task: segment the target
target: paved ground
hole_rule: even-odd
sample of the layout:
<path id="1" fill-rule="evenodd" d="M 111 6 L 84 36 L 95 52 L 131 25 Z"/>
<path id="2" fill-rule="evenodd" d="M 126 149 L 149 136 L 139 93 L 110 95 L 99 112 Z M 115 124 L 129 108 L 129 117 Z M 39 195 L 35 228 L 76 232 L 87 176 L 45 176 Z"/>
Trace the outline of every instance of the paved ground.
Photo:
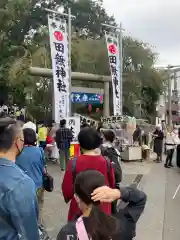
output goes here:
<path id="1" fill-rule="evenodd" d="M 177 194 L 175 199 L 174 200 L 172 199 L 177 187 L 180 183 L 180 170 L 178 169 L 171 169 L 166 170 L 166 183 L 165 202 L 164 222 L 163 231 L 163 240 L 170 240 L 168 239 L 179 240 L 180 238 L 180 191 Z"/>
<path id="2" fill-rule="evenodd" d="M 180 229 L 179 225 L 180 217 L 180 190 L 174 200 L 172 199 L 177 187 L 180 183 L 180 173 L 179 169 L 175 168 L 169 169 L 165 169 L 162 164 L 153 164 L 151 170 L 151 172 L 144 177 L 141 182 L 139 187 L 145 191 L 148 195 L 148 199 L 144 214 L 141 217 L 139 222 L 137 226 L 137 235 L 136 240 L 171 240 L 180 240 Z"/>
<path id="3" fill-rule="evenodd" d="M 179 240 L 180 238 L 180 229 L 179 225 L 180 217 L 180 190 L 175 200 L 171 200 L 177 187 L 180 183 L 180 172 L 176 168 L 172 169 L 165 169 L 162 164 L 156 164 L 151 161 L 148 162 L 139 162 L 125 163 L 122 165 L 124 174 L 124 184 L 128 184 L 132 183 L 135 178 L 138 174 L 143 174 L 143 177 L 140 183 L 139 187 L 145 191 L 148 196 L 148 200 L 146 208 L 144 213 L 141 217 L 137 227 L 137 235 L 136 240 L 170 240 L 168 239 Z M 65 204 L 63 198 L 61 191 L 61 187 L 62 175 L 60 169 L 58 165 L 49 164 L 48 168 L 50 173 L 54 176 L 55 180 L 55 191 L 51 193 L 46 193 L 45 196 L 44 217 L 48 232 L 52 239 L 56 239 L 57 234 L 62 225 L 66 223 L 68 205 Z"/>
<path id="4" fill-rule="evenodd" d="M 44 216 L 45 224 L 50 235 L 54 240 L 56 237 L 58 232 L 62 225 L 66 223 L 68 205 L 64 203 L 64 201 L 61 190 L 61 183 L 63 176 L 60 170 L 60 169 L 59 165 L 49 164 L 48 169 L 48 170 L 55 180 L 55 190 L 51 193 L 46 193 L 45 196 Z M 123 177 L 125 185 L 133 182 L 137 175 L 138 174 L 145 174 L 149 173 L 152 165 L 152 163 L 144 163 L 138 162 L 136 163 L 126 163 L 122 164 L 123 171 L 124 175 Z"/>

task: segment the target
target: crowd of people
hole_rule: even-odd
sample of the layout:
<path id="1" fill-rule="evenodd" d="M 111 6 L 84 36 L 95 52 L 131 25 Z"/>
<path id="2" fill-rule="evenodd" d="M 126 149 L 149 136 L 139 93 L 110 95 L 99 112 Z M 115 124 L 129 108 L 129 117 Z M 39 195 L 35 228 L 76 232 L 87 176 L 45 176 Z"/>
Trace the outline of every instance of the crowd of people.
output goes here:
<path id="1" fill-rule="evenodd" d="M 154 131 L 148 133 L 151 136 L 150 147 L 156 155 L 155 163 L 162 163 L 163 161 L 163 153 L 166 157 L 164 163 L 164 167 L 167 168 L 172 168 L 173 166 L 172 161 L 174 157 L 177 160 L 175 161 L 177 166 L 180 167 L 180 128 L 176 127 L 176 126 L 168 128 L 163 128 L 161 124 L 157 124 L 159 125 L 156 125 Z M 133 139 L 134 143 L 138 142 L 139 145 L 142 146 L 143 139 L 146 144 L 146 136 L 147 135 L 143 134 L 143 130 L 137 124 L 137 127 L 133 134 Z M 143 138 L 144 136 L 145 140 Z"/>
<path id="2" fill-rule="evenodd" d="M 45 229 L 42 215 L 44 198 L 44 178 L 47 174 L 45 155 L 45 149 L 49 142 L 54 142 L 60 155 L 60 166 L 62 171 L 65 171 L 62 187 L 63 196 L 66 203 L 70 202 L 69 211 L 66 225 L 60 229 L 57 239 L 68 239 L 69 236 L 85 240 L 90 238 L 95 239 L 114 239 L 129 240 L 134 238 L 136 234 L 136 224 L 140 216 L 144 209 L 146 201 L 146 195 L 134 186 L 122 187 L 121 183 L 122 179 L 122 173 L 120 159 L 120 153 L 114 147 L 113 143 L 115 136 L 114 132 L 110 130 L 104 133 L 102 137 L 94 126 L 83 126 L 78 136 L 78 140 L 81 148 L 81 155 L 72 159 L 69 158 L 69 149 L 72 138 L 72 134 L 70 129 L 66 128 L 66 121 L 62 120 L 57 130 L 53 125 L 49 129 L 42 123 L 39 128 L 31 121 L 27 121 L 25 124 L 13 118 L 4 115 L 0 117 L 0 239 L 15 240 L 21 239 L 28 240 L 49 239 Z M 121 207 L 121 201 L 127 203 L 125 207 Z"/>
<path id="3" fill-rule="evenodd" d="M 5 116 L 9 115 L 13 118 L 15 118 L 23 122 L 25 121 L 25 117 L 26 113 L 25 107 L 21 107 L 21 108 L 15 104 L 16 105 L 12 105 L 10 106 L 5 104 L 1 106 L 0 107 L 0 114 Z"/>
<path id="4" fill-rule="evenodd" d="M 163 162 L 162 155 L 163 157 L 163 152 L 166 156 L 164 166 L 165 168 L 169 168 L 174 167 L 172 163 L 173 157 L 175 153 L 175 155 L 176 163 L 179 168 L 180 166 L 180 130 L 179 130 L 176 128 L 171 127 L 167 130 L 163 130 L 161 126 L 162 125 L 157 125 L 155 130 L 152 135 L 153 136 L 154 146 L 154 151 L 157 155 L 157 157 L 156 162 L 159 163 Z"/>

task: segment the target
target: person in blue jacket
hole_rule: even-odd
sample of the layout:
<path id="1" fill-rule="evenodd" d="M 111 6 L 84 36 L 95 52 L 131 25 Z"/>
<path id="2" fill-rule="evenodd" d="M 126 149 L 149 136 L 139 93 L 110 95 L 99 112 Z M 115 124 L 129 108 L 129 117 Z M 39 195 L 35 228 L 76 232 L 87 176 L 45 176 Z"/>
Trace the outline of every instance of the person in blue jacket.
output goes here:
<path id="1" fill-rule="evenodd" d="M 0 239 L 13 240 L 17 240 L 21 239 L 28 240 L 39 240 L 38 215 L 38 207 L 36 195 L 36 188 L 34 183 L 32 179 L 19 168 L 15 163 L 16 157 L 21 154 L 24 147 L 24 138 L 21 126 L 17 121 L 8 117 L 0 118 Z"/>

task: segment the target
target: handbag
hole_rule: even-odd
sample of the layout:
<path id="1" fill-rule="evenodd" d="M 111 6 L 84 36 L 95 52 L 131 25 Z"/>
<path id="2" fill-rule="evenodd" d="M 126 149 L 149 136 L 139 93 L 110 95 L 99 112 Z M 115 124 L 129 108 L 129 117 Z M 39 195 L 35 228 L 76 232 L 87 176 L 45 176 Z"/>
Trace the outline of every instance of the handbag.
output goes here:
<path id="1" fill-rule="evenodd" d="M 52 192 L 54 188 L 54 180 L 52 176 L 48 173 L 47 168 L 45 165 L 45 170 L 46 170 L 43 176 L 43 185 L 44 189 L 48 192 Z M 44 152 L 42 148 L 40 148 L 41 154 L 42 154 L 42 158 L 44 158 L 43 156 Z"/>
<path id="2" fill-rule="evenodd" d="M 44 173 L 43 181 L 43 185 L 44 189 L 48 192 L 52 192 L 54 188 L 54 180 L 52 176 L 46 171 L 46 173 Z"/>
<path id="3" fill-rule="evenodd" d="M 82 217 L 79 217 L 76 222 L 76 229 L 78 237 L 79 240 L 90 240 L 90 238 L 89 238 L 86 230 L 84 224 Z"/>

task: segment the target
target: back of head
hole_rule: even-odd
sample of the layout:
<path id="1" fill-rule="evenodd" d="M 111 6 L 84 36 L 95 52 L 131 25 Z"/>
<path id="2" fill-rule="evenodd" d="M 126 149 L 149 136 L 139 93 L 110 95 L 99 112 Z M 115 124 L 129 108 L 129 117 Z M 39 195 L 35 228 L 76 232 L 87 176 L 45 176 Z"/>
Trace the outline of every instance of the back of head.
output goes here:
<path id="1" fill-rule="evenodd" d="M 36 140 L 37 142 L 36 134 L 34 130 L 30 128 L 26 128 L 23 130 L 24 138 L 24 144 L 27 145 L 36 146 Z"/>
<path id="2" fill-rule="evenodd" d="M 26 120 L 26 122 L 33 122 L 33 119 L 31 115 L 27 115 Z"/>
<path id="3" fill-rule="evenodd" d="M 80 147 L 85 150 L 93 150 L 100 147 L 101 143 L 101 139 L 100 135 L 97 131 L 96 129 L 88 127 L 84 127 L 86 128 L 83 128 L 80 132 L 78 136 L 78 140 L 80 144 Z"/>
<path id="4" fill-rule="evenodd" d="M 64 119 L 63 118 L 60 122 L 60 127 L 65 127 L 66 123 L 66 120 Z"/>
<path id="5" fill-rule="evenodd" d="M 16 120 L 9 117 L 1 117 L 0 120 L 0 151 L 2 151 L 6 152 L 10 149 L 11 149 L 13 142 L 18 131 L 19 128 L 20 130 L 20 125 L 18 124 Z"/>
<path id="6" fill-rule="evenodd" d="M 118 221 L 114 218 L 106 214 L 100 210 L 100 202 L 96 202 L 96 203 L 91 200 L 91 193 L 97 188 L 105 185 L 105 180 L 104 175 L 97 171 L 93 170 L 88 170 L 82 172 L 77 175 L 74 187 L 74 190 L 76 195 L 80 200 L 82 202 L 88 207 L 89 206 L 91 207 L 91 211 L 89 216 L 87 220 L 86 230 L 87 230 L 88 235 L 90 235 L 93 240 L 107 240 L 109 239 L 117 232 L 118 228 Z"/>
<path id="7" fill-rule="evenodd" d="M 77 175 L 74 187 L 75 192 L 78 196 L 84 203 L 88 205 L 92 203 L 91 197 L 91 193 L 97 188 L 105 185 L 105 180 L 104 175 L 99 172 L 95 170 L 89 170 L 81 172 Z M 88 180 L 91 179 L 91 181 Z"/>
<path id="8" fill-rule="evenodd" d="M 113 141 L 114 141 L 116 136 L 114 131 L 112 130 L 105 130 L 103 133 L 105 140 L 111 143 L 113 143 Z"/>
<path id="9" fill-rule="evenodd" d="M 82 122 L 81 129 L 87 127 L 89 127 L 88 123 L 84 122 L 83 124 Z"/>

